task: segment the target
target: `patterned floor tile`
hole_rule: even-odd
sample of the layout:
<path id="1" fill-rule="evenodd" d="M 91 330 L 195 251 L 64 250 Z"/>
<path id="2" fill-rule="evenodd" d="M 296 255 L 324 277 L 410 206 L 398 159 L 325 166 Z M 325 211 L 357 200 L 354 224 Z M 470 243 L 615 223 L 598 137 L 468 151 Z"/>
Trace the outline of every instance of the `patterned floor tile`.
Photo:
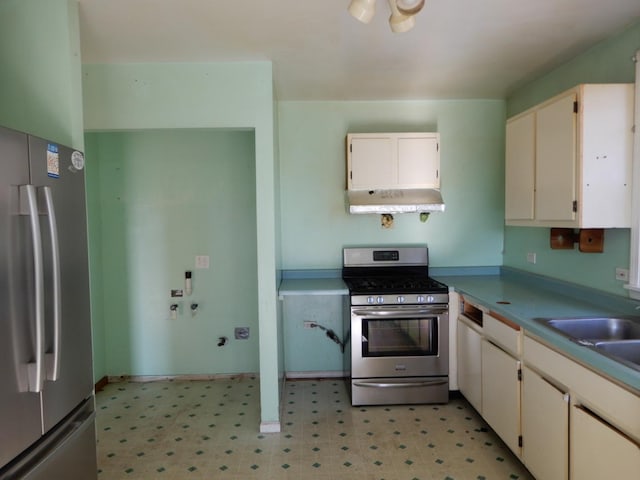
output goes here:
<path id="1" fill-rule="evenodd" d="M 446 405 L 351 407 L 344 382 L 337 379 L 287 382 L 282 404 L 281 433 L 259 434 L 259 380 L 248 375 L 226 380 L 198 381 L 161 381 L 145 383 L 112 383 L 96 396 L 97 410 L 99 480 L 131 479 L 278 479 L 315 480 L 343 478 L 358 480 L 446 480 L 533 479 L 464 399 L 456 398 Z"/>

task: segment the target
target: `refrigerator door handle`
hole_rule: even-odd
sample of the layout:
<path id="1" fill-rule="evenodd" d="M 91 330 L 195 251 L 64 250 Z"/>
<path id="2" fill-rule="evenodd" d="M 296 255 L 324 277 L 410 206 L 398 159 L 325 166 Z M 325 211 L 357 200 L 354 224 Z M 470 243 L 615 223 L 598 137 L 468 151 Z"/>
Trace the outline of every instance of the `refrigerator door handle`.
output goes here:
<path id="1" fill-rule="evenodd" d="M 43 390 L 44 378 L 43 372 L 45 343 L 44 338 L 44 282 L 42 244 L 37 201 L 37 194 L 35 186 L 31 185 L 24 185 L 20 187 L 21 201 L 26 202 L 27 214 L 30 218 L 32 238 L 33 258 L 35 291 L 34 300 L 36 349 L 35 347 L 35 362 L 28 363 L 29 392 L 39 393 Z"/>
<path id="2" fill-rule="evenodd" d="M 53 345 L 53 359 L 52 364 L 47 373 L 47 380 L 54 381 L 58 380 L 60 368 L 61 320 L 61 282 L 59 246 L 57 223 L 51 189 L 48 185 L 43 188 L 50 235 L 51 248 L 53 287 Z"/>

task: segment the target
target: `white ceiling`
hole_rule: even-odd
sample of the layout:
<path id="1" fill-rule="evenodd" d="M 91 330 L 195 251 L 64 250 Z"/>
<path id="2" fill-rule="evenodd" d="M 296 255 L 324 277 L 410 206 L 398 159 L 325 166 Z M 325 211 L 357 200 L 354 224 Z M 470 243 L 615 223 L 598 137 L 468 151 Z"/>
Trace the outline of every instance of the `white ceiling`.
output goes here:
<path id="1" fill-rule="evenodd" d="M 377 0 L 377 13 L 370 25 L 361 24 L 347 13 L 349 0 L 79 0 L 83 63 L 207 62 L 268 60 L 273 62 L 276 93 L 278 100 L 363 100 L 449 98 L 503 98 L 514 89 L 640 20 L 640 0 L 429 0 L 416 18 L 416 27 L 408 33 L 393 34 L 387 23 L 389 12 L 386 0 Z"/>

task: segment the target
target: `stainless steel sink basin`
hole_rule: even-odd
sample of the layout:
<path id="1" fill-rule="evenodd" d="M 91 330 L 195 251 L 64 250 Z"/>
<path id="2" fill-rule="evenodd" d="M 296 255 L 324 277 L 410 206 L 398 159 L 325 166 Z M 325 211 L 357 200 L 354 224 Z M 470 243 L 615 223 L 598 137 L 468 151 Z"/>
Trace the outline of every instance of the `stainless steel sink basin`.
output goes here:
<path id="1" fill-rule="evenodd" d="M 640 365 L 640 340 L 626 340 L 622 341 L 597 342 L 593 345 L 597 348 L 604 351 L 615 357 L 617 357 L 632 363 L 636 365 Z"/>
<path id="2" fill-rule="evenodd" d="M 536 320 L 560 334 L 579 344 L 592 349 L 616 361 L 634 369 L 640 371 L 640 317 L 586 317 L 582 318 L 540 318 Z"/>
<path id="3" fill-rule="evenodd" d="M 575 318 L 547 319 L 545 322 L 548 326 L 573 339 L 597 341 L 600 340 L 640 340 L 640 320 L 628 318 L 613 318 L 602 317 L 600 318 Z"/>

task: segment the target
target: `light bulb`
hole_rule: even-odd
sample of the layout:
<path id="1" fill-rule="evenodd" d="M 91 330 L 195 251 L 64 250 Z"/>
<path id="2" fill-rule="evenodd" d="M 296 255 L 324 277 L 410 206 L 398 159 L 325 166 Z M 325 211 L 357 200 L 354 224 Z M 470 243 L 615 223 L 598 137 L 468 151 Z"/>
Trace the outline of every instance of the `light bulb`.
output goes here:
<path id="1" fill-rule="evenodd" d="M 408 15 L 414 15 L 418 13 L 424 6 L 426 0 L 395 0 L 395 2 L 399 12 Z"/>
<path id="2" fill-rule="evenodd" d="M 389 18 L 389 22 L 391 30 L 395 33 L 403 33 L 408 31 L 412 29 L 415 25 L 415 17 L 412 15 L 407 15 L 400 12 L 396 3 L 397 0 L 389 0 L 389 6 L 391 11 L 391 15 Z"/>
<path id="3" fill-rule="evenodd" d="M 375 14 L 375 0 L 352 0 L 348 8 L 349 13 L 355 18 L 363 23 L 368 24 L 372 19 Z"/>

